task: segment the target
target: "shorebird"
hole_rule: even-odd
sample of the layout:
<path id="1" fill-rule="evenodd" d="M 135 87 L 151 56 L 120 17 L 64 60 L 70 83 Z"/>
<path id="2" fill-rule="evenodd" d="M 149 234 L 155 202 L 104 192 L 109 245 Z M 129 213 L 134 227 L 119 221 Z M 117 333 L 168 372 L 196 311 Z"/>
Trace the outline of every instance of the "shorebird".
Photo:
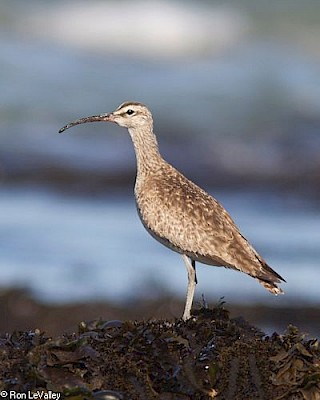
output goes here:
<path id="1" fill-rule="evenodd" d="M 183 320 L 188 320 L 191 316 L 191 309 L 197 280 L 196 273 L 196 262 L 229 268 L 243 272 L 254 278 L 269 291 L 276 295 L 284 292 L 276 285 L 285 280 L 267 264 L 242 234 L 229 214 L 219 202 L 205 191 L 188 179 L 176 169 L 161 157 L 156 137 L 153 131 L 153 120 L 151 112 L 144 104 L 136 102 L 124 102 L 113 112 L 82 118 L 68 124 L 60 129 L 60 133 L 76 125 L 95 121 L 113 122 L 122 127 L 127 128 L 134 146 L 137 164 L 137 173 L 134 191 L 138 213 L 142 223 L 148 232 L 161 243 L 172 250 L 181 254 L 188 272 L 188 285 Z"/>

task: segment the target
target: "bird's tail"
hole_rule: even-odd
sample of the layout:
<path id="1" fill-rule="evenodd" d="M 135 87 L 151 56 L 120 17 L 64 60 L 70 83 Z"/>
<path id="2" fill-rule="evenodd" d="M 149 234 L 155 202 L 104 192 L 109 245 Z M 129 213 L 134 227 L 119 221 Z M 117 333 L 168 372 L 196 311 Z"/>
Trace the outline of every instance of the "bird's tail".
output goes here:
<path id="1" fill-rule="evenodd" d="M 265 287 L 268 291 L 275 295 L 284 294 L 284 291 L 275 284 L 274 282 L 258 279 L 259 283 Z"/>
<path id="2" fill-rule="evenodd" d="M 275 295 L 281 294 L 285 294 L 283 290 L 277 286 L 277 283 L 286 282 L 284 278 L 271 268 L 261 256 L 257 255 L 257 257 L 262 267 L 258 276 L 256 276 L 260 284 L 264 286 L 268 291 Z"/>

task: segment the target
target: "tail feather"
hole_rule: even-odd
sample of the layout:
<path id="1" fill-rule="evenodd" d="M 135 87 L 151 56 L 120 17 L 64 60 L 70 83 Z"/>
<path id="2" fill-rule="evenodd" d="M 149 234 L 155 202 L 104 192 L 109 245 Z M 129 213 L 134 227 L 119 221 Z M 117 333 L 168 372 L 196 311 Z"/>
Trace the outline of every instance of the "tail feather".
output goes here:
<path id="1" fill-rule="evenodd" d="M 262 285 L 270 292 L 275 295 L 281 294 L 285 294 L 283 290 L 277 286 L 277 283 L 286 282 L 284 278 L 281 276 L 268 265 L 263 258 L 259 256 L 257 257 L 261 265 L 261 272 L 262 273 L 257 276 L 256 277 L 261 285 Z"/>
<path id="2" fill-rule="evenodd" d="M 284 294 L 284 291 L 275 284 L 274 282 L 258 279 L 259 283 L 265 287 L 268 291 L 275 295 L 282 294 Z"/>

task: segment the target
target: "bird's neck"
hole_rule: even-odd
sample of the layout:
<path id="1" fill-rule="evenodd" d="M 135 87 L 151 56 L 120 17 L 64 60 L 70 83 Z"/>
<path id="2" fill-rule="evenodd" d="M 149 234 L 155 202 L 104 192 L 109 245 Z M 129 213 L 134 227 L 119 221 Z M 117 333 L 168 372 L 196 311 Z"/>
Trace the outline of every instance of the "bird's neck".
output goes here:
<path id="1" fill-rule="evenodd" d="M 145 175 L 158 169 L 160 162 L 162 158 L 160 154 L 157 140 L 152 128 L 146 127 L 141 127 L 137 128 L 130 128 L 129 131 L 134 147 L 137 161 L 137 176 Z"/>

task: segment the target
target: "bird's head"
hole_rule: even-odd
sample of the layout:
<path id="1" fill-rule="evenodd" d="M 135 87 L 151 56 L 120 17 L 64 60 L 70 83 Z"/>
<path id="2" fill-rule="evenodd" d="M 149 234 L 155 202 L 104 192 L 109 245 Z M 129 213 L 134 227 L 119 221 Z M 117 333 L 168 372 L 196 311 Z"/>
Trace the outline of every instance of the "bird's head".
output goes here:
<path id="1" fill-rule="evenodd" d="M 135 102 L 125 102 L 119 106 L 116 110 L 112 112 L 89 117 L 82 118 L 68 124 L 59 130 L 60 133 L 64 132 L 65 130 L 77 125 L 89 122 L 96 122 L 100 121 L 105 122 L 114 122 L 120 126 L 125 127 L 129 129 L 134 129 L 146 127 L 152 128 L 153 121 L 151 113 L 146 106 L 141 103 Z"/>

